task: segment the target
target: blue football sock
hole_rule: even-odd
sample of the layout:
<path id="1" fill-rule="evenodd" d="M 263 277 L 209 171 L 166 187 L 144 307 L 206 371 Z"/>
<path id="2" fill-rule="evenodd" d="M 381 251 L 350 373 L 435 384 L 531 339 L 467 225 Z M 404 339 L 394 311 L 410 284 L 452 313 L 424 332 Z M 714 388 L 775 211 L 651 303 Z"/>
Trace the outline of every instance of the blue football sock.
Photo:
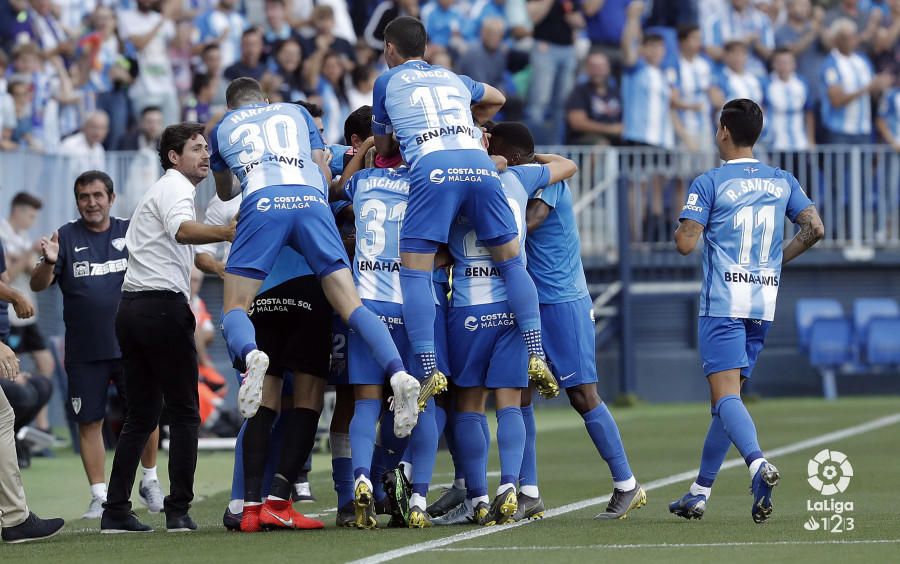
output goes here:
<path id="1" fill-rule="evenodd" d="M 426 497 L 431 479 L 435 463 L 438 444 L 438 437 L 435 419 L 435 408 L 433 399 L 429 399 L 425 411 L 419 413 L 418 421 L 412 432 L 409 443 L 409 447 L 412 466 L 412 482 L 413 492 Z"/>
<path id="2" fill-rule="evenodd" d="M 704 443 L 701 458 L 700 468 L 696 482 L 700 486 L 711 488 L 730 448 L 732 443 L 725 431 L 721 418 L 713 413 Z"/>
<path id="3" fill-rule="evenodd" d="M 400 266 L 400 282 L 403 299 L 402 310 L 405 325 L 411 348 L 417 359 L 419 366 L 415 367 L 419 376 L 429 375 L 436 367 L 434 327 L 436 314 L 434 303 L 432 273 L 407 268 Z"/>
<path id="4" fill-rule="evenodd" d="M 619 430 L 605 403 L 601 402 L 599 406 L 583 415 L 586 429 L 602 458 L 607 462 L 614 481 L 620 482 L 625 481 L 633 477 L 621 439 Z"/>
<path id="5" fill-rule="evenodd" d="M 753 420 L 739 396 L 735 395 L 727 395 L 719 400 L 716 404 L 714 410 L 721 420 L 725 433 L 738 450 L 748 466 L 755 460 L 763 456 L 757 437 L 757 432 Z"/>
<path id="6" fill-rule="evenodd" d="M 523 459 L 519 477 L 520 486 L 537 486 L 538 480 L 536 453 L 536 428 L 533 405 L 529 405 L 521 408 L 526 433 L 525 446 L 523 454 Z"/>
<path id="7" fill-rule="evenodd" d="M 244 364 L 247 354 L 253 350 L 257 349 L 257 345 L 255 341 L 255 329 L 246 312 L 238 307 L 225 313 L 222 322 L 222 329 L 225 340 L 233 358 L 238 359 Z"/>
<path id="8" fill-rule="evenodd" d="M 439 437 L 443 434 L 446 426 L 447 420 L 447 414 L 445 410 L 441 405 L 435 404 L 435 422 L 437 433 Z"/>
<path id="9" fill-rule="evenodd" d="M 393 412 L 385 411 L 382 415 L 380 424 L 379 440 L 375 447 L 372 463 L 372 470 L 373 491 L 376 500 L 382 500 L 386 494 L 382 480 L 384 473 L 397 467 L 410 439 L 396 437 L 393 432 Z"/>
<path id="10" fill-rule="evenodd" d="M 355 400 L 355 408 L 349 429 L 354 479 L 362 475 L 371 476 L 370 470 L 373 456 L 377 423 L 380 416 L 382 401 L 373 399 Z"/>
<path id="11" fill-rule="evenodd" d="M 482 465 L 481 473 L 486 477 L 488 469 L 489 454 L 491 443 L 491 434 L 486 415 L 482 413 L 483 414 L 479 414 L 479 418 L 484 438 L 484 447 L 483 456 L 481 457 Z"/>
<path id="12" fill-rule="evenodd" d="M 462 463 L 467 489 L 467 498 L 472 499 L 487 495 L 486 461 L 488 448 L 484 441 L 484 436 L 481 426 L 481 414 L 472 412 L 456 412 L 454 417 L 455 421 L 454 427 L 458 454 Z"/>
<path id="13" fill-rule="evenodd" d="M 364 306 L 360 306 L 351 313 L 348 320 L 348 327 L 359 334 L 368 345 L 375 360 L 384 371 L 389 376 L 404 369 L 403 364 L 396 346 L 388 330 L 383 323 L 377 316 Z"/>
<path id="14" fill-rule="evenodd" d="M 541 333 L 539 305 L 537 292 L 533 280 L 527 272 L 521 254 L 514 258 L 495 264 L 504 280 L 507 291 L 507 302 L 516 317 L 516 322 L 526 341 L 529 353 L 544 356 L 540 337 Z"/>
<path id="15" fill-rule="evenodd" d="M 342 433 L 331 432 L 330 437 L 330 442 L 332 454 L 332 474 L 334 485 L 338 500 L 338 507 L 342 507 L 353 500 L 354 496 L 353 488 L 354 480 L 349 435 Z"/>
<path id="16" fill-rule="evenodd" d="M 438 427 L 439 438 L 442 433 L 454 466 L 454 480 L 464 479 L 464 474 L 462 468 L 462 464 L 458 456 L 458 451 L 456 446 L 455 425 L 455 415 L 452 410 L 448 411 L 441 407 L 436 405 L 437 409 L 436 414 L 436 422 L 440 413 L 444 412 L 445 423 L 443 429 Z"/>
<path id="17" fill-rule="evenodd" d="M 231 499 L 243 499 L 245 490 L 244 483 L 243 460 L 243 437 L 247 424 L 246 419 L 241 426 L 236 441 L 234 455 L 233 476 L 232 480 Z"/>
<path id="18" fill-rule="evenodd" d="M 521 407 L 507 407 L 496 411 L 497 425 L 497 439 L 501 472 L 500 484 L 516 484 L 521 471 L 526 433 Z"/>

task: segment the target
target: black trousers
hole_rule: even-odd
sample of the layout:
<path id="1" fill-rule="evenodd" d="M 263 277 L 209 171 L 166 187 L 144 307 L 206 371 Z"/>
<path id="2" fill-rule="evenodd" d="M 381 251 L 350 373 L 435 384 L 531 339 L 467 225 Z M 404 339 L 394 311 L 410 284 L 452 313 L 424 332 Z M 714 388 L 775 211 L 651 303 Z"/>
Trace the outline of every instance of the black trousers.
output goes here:
<path id="1" fill-rule="evenodd" d="M 197 459 L 198 431 L 200 423 L 198 391 L 198 361 L 194 338 L 195 319 L 186 299 L 181 293 L 160 291 L 123 293 L 116 319 L 116 332 L 122 353 L 127 407 L 124 425 L 116 447 L 105 509 L 120 517 L 131 510 L 130 498 L 137 468 L 146 441 L 158 424 L 164 401 L 169 419 L 170 438 L 169 465 L 170 494 L 165 498 L 164 509 L 168 516 L 186 514 L 193 498 L 193 485 Z"/>

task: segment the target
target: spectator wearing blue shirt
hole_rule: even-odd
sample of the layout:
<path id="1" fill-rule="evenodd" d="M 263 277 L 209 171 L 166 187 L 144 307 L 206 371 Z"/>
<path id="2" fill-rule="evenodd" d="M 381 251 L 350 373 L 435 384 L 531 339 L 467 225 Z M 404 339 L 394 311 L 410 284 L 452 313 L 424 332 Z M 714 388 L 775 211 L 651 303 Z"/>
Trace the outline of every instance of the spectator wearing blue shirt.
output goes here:
<path id="1" fill-rule="evenodd" d="M 227 67 L 224 73 L 224 77 L 230 81 L 240 77 L 250 77 L 260 81 L 267 67 L 262 61 L 264 47 L 263 34 L 259 28 L 249 28 L 242 33 L 240 59 L 232 65 Z"/>
<path id="2" fill-rule="evenodd" d="M 287 40 L 296 38 L 296 34 L 288 21 L 285 4 L 285 0 L 266 0 L 265 5 L 265 12 L 266 22 L 264 28 L 264 39 L 267 56 L 273 52 L 278 44 Z"/>
<path id="3" fill-rule="evenodd" d="M 742 41 L 731 41 L 725 45 L 723 61 L 725 65 L 718 74 L 714 86 L 710 92 L 714 107 L 717 113 L 727 101 L 740 98 L 749 99 L 761 106 L 763 102 L 764 90 L 761 78 L 747 70 L 748 48 Z"/>
<path id="4" fill-rule="evenodd" d="M 401 16 L 419 17 L 419 5 L 418 0 L 383 0 L 373 10 L 362 35 L 366 43 L 374 50 L 380 53 L 384 48 L 384 30 L 391 21 Z"/>
<path id="5" fill-rule="evenodd" d="M 777 49 L 789 49 L 795 57 L 799 76 L 805 81 L 810 91 L 810 95 L 813 103 L 817 103 L 820 97 L 819 88 L 819 72 L 824 56 L 824 47 L 822 41 L 823 25 L 825 17 L 825 10 L 820 7 L 813 8 L 810 0 L 793 0 L 787 4 L 787 20 L 775 30 L 775 44 Z"/>
<path id="6" fill-rule="evenodd" d="M 198 16 L 194 23 L 194 44 L 201 44 L 218 43 L 222 50 L 223 65 L 227 67 L 238 61 L 242 50 L 242 35 L 247 27 L 246 19 L 236 9 L 237 0 L 219 0 L 218 6 Z"/>
<path id="7" fill-rule="evenodd" d="M 527 120 L 534 135 L 539 141 L 554 144 L 563 142 L 564 124 L 564 105 L 574 83 L 577 61 L 574 44 L 574 32 L 585 27 L 584 17 L 580 10 L 579 0 L 529 0 L 527 5 L 529 16 L 534 24 L 533 35 L 535 41 L 530 54 L 531 75 L 526 112 Z"/>
<path id="8" fill-rule="evenodd" d="M 694 152 L 713 148 L 713 127 L 710 120 L 711 114 L 710 93 L 713 78 L 711 63 L 701 54 L 702 42 L 700 28 L 695 25 L 681 26 L 678 31 L 679 48 L 678 66 L 674 69 L 678 94 L 677 112 L 679 131 L 679 137 L 683 139 L 688 149 Z"/>
<path id="9" fill-rule="evenodd" d="M 876 35 L 874 49 L 875 66 L 877 71 L 881 72 L 886 71 L 900 76 L 900 0 L 890 0 L 890 5 L 882 20 L 882 25 Z"/>
<path id="10" fill-rule="evenodd" d="M 325 49 L 340 54 L 342 65 L 349 71 L 354 68 L 356 60 L 356 52 L 348 40 L 335 35 L 336 20 L 334 10 L 330 5 L 320 4 L 313 9 L 311 20 L 315 33 L 311 38 L 304 39 L 301 43 L 305 57 L 311 57 L 316 50 Z"/>
<path id="11" fill-rule="evenodd" d="M 587 35 L 594 49 L 600 50 L 608 55 L 614 71 L 618 68 L 621 60 L 621 48 L 622 34 L 626 24 L 628 8 L 633 0 L 582 0 L 582 6 L 583 12 L 586 17 Z"/>
<path id="12" fill-rule="evenodd" d="M 810 93 L 807 84 L 796 75 L 796 61 L 792 52 L 786 49 L 778 49 L 773 56 L 773 71 L 765 88 L 766 124 L 770 146 L 777 151 L 800 151 L 809 149 L 814 145 L 815 133 L 815 123 Z"/>
<path id="13" fill-rule="evenodd" d="M 475 0 L 470 9 L 467 20 L 467 24 L 463 30 L 463 37 L 468 42 L 478 41 L 483 21 L 488 18 L 499 18 L 505 21 L 505 0 Z"/>
<path id="14" fill-rule="evenodd" d="M 724 57 L 724 46 L 731 41 L 742 41 L 751 49 L 751 57 L 748 64 L 748 70 L 759 76 L 765 76 L 765 63 L 770 57 L 775 46 L 775 40 L 772 22 L 766 14 L 751 5 L 751 0 L 730 0 L 723 13 L 718 19 L 714 20 L 709 28 L 704 30 L 704 39 L 707 54 L 715 61 L 722 61 Z"/>
<path id="15" fill-rule="evenodd" d="M 457 0 L 430 0 L 421 10 L 421 19 L 425 26 L 428 37 L 430 43 L 448 49 L 452 48 L 461 41 L 461 35 L 465 20 L 462 13 L 457 5 Z"/>
<path id="16" fill-rule="evenodd" d="M 866 55 L 857 51 L 860 42 L 857 25 L 851 20 L 843 18 L 835 21 L 829 30 L 834 47 L 826 59 L 821 72 L 821 79 L 824 89 L 821 111 L 827 142 L 833 144 L 864 144 L 872 141 L 871 95 L 879 93 L 890 86 L 892 78 L 888 75 L 875 75 L 871 63 Z"/>
<path id="17" fill-rule="evenodd" d="M 890 144 L 897 153 L 900 153 L 900 83 L 895 83 L 894 87 L 886 91 L 883 95 L 879 104 L 878 113 L 876 120 L 876 126 L 882 138 L 886 143 Z M 897 185 L 896 181 L 893 185 Z"/>

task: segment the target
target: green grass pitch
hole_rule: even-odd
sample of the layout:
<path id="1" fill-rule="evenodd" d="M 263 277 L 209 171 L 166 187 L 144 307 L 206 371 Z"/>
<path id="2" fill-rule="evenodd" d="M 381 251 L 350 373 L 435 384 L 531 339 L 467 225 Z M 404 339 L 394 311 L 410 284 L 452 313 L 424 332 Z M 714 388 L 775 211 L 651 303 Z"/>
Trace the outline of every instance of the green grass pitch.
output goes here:
<path id="1" fill-rule="evenodd" d="M 0 546 L 0 561 L 13 563 L 194 562 L 200 563 L 301 561 L 308 562 L 385 561 L 393 557 L 410 562 L 596 562 L 600 561 L 661 562 L 684 560 L 695 562 L 896 562 L 900 553 L 900 455 L 900 418 L 882 419 L 900 413 L 900 397 L 844 399 L 830 403 L 819 400 L 767 400 L 750 405 L 764 449 L 771 451 L 787 446 L 786 453 L 771 457 L 783 476 L 774 496 L 775 511 L 769 523 L 755 525 L 750 518 L 749 474 L 740 460 L 721 471 L 703 521 L 688 521 L 669 515 L 666 505 L 686 490 L 695 472 L 709 416 L 707 405 L 656 405 L 614 410 L 636 477 L 649 488 L 649 504 L 622 521 L 602 522 L 591 520 L 605 505 L 598 499 L 612 490 L 608 469 L 596 453 L 577 414 L 570 409 L 538 408 L 540 486 L 549 518 L 519 526 L 435 528 L 421 531 L 391 530 L 360 531 L 334 528 L 334 498 L 327 454 L 315 457 L 311 484 L 319 502 L 297 505 L 306 514 L 319 514 L 326 523 L 325 531 L 265 533 L 246 535 L 225 532 L 220 523 L 230 487 L 231 457 L 226 453 L 201 453 L 196 477 L 197 500 L 191 512 L 202 529 L 194 534 L 166 534 L 163 517 L 138 511 L 139 516 L 159 530 L 153 534 L 104 536 L 97 533 L 99 522 L 78 519 L 89 500 L 79 458 L 63 452 L 54 460 L 38 459 L 23 475 L 31 507 L 41 516 L 63 515 L 68 521 L 64 534 L 42 544 Z M 855 472 L 847 489 L 832 499 L 853 503 L 853 511 L 842 513 L 844 529 L 853 518 L 853 530 L 836 532 L 803 528 L 812 516 L 819 522 L 833 513 L 809 512 L 807 503 L 826 500 L 807 483 L 807 461 L 824 447 L 847 454 Z M 438 485 L 451 481 L 449 456 L 440 452 L 433 482 Z M 489 469 L 499 470 L 495 451 Z M 852 436 L 826 434 L 849 429 Z M 488 487 L 496 487 L 497 475 L 492 473 Z M 576 503 L 592 499 L 595 503 L 584 508 Z M 165 458 L 160 459 L 161 477 L 165 476 Z M 868 428 L 857 427 L 873 420 L 878 422 Z M 728 460 L 737 459 L 733 449 Z"/>

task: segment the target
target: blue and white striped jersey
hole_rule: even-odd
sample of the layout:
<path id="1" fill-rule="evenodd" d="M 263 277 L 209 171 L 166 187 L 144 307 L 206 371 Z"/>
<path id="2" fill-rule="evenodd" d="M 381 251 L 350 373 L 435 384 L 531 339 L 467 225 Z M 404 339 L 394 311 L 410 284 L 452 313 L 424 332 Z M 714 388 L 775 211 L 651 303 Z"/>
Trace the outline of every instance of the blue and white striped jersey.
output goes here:
<path id="1" fill-rule="evenodd" d="M 880 118 L 884 119 L 896 143 L 900 142 L 900 88 L 893 88 L 884 93 L 879 104 L 878 115 Z"/>
<path id="2" fill-rule="evenodd" d="M 623 138 L 629 141 L 642 143 L 658 147 L 674 148 L 674 129 L 670 115 L 672 85 L 662 69 L 652 66 L 640 59 L 635 65 L 624 70 L 622 81 L 622 98 L 624 102 L 623 129 Z"/>
<path id="3" fill-rule="evenodd" d="M 400 256 L 399 252 L 400 230 L 407 206 L 409 194 L 409 181 L 408 168 L 400 167 L 396 169 L 364 169 L 353 175 L 347 185 L 346 190 L 347 197 L 352 201 L 356 225 L 356 246 L 353 261 L 353 272 L 360 298 L 395 303 L 403 303 L 400 285 Z"/>
<path id="4" fill-rule="evenodd" d="M 771 49 L 775 49 L 775 36 L 772 22 L 768 15 L 753 7 L 749 6 L 739 12 L 730 5 L 726 5 L 719 18 L 708 20 L 708 27 L 702 30 L 704 45 L 722 47 L 730 41 L 747 41 L 747 36 L 753 34 L 757 36 L 764 47 Z M 752 50 L 748 50 L 747 71 L 760 76 L 765 76 L 765 65 Z"/>
<path id="5" fill-rule="evenodd" d="M 470 109 L 471 103 L 481 101 L 485 91 L 484 85 L 440 67 L 430 65 L 420 60 L 413 60 L 397 66 L 379 76 L 374 86 L 373 101 L 373 134 L 386 135 L 393 132 L 398 139 L 403 157 L 410 167 L 414 168 L 419 158 L 435 151 L 468 149 L 484 150 L 481 143 L 482 131 L 474 123 Z"/>
<path id="6" fill-rule="evenodd" d="M 745 70 L 743 73 L 738 73 L 727 67 L 723 67 L 717 77 L 716 84 L 721 89 L 726 101 L 742 98 L 749 99 L 762 106 L 764 99 L 764 85 L 762 80 L 757 76 Z"/>
<path id="7" fill-rule="evenodd" d="M 792 174 L 764 164 L 754 159 L 735 159 L 698 177 L 691 186 L 679 219 L 690 219 L 704 226 L 703 282 L 700 299 L 700 316 L 741 318 L 771 321 L 774 317 L 783 253 L 784 216 L 794 222 L 799 213 L 812 204 Z"/>
<path id="8" fill-rule="evenodd" d="M 307 110 L 299 105 L 279 103 L 275 104 L 252 104 L 228 112 L 215 127 L 210 136 L 210 167 L 217 172 L 230 168 L 240 181 L 244 198 L 262 188 L 280 185 L 306 185 L 317 189 L 327 196 L 325 180 L 319 168 L 312 159 L 312 150 L 324 150 L 325 146 L 320 134 Z"/>
<path id="9" fill-rule="evenodd" d="M 806 112 L 811 111 L 812 105 L 809 89 L 805 83 L 794 74 L 787 80 L 782 80 L 773 72 L 765 88 L 765 98 L 767 137 L 770 141 L 771 147 L 777 150 L 806 150 L 809 146 L 805 118 Z"/>
<path id="10" fill-rule="evenodd" d="M 699 104 L 703 107 L 699 110 L 679 110 L 679 116 L 686 130 L 706 144 L 712 145 L 713 131 L 711 119 L 711 107 L 709 92 L 713 79 L 712 67 L 707 59 L 699 55 L 690 60 L 679 56 L 675 82 L 679 91 L 680 100 L 688 104 Z"/>
<path id="11" fill-rule="evenodd" d="M 874 77 L 873 67 L 867 57 L 858 52 L 846 57 L 834 48 L 824 61 L 821 73 L 823 83 L 826 90 L 835 85 L 839 85 L 846 92 L 854 92 L 868 85 Z M 828 96 L 823 93 L 821 111 L 822 119 L 826 128 L 833 132 L 854 135 L 870 134 L 872 130 L 871 100 L 868 95 L 860 96 L 840 108 L 833 107 Z"/>
<path id="12" fill-rule="evenodd" d="M 506 301 L 507 295 L 504 281 L 498 270 L 494 265 L 487 247 L 477 240 L 475 229 L 467 217 L 460 215 L 451 227 L 448 242 L 448 246 L 454 261 L 452 272 L 452 289 L 450 307 L 457 307 L 490 304 Z M 516 221 L 522 253 L 524 258 L 526 231 L 526 211 L 528 195 L 546 186 L 549 180 L 549 169 L 541 164 L 511 167 L 499 175 L 503 189 Z"/>

